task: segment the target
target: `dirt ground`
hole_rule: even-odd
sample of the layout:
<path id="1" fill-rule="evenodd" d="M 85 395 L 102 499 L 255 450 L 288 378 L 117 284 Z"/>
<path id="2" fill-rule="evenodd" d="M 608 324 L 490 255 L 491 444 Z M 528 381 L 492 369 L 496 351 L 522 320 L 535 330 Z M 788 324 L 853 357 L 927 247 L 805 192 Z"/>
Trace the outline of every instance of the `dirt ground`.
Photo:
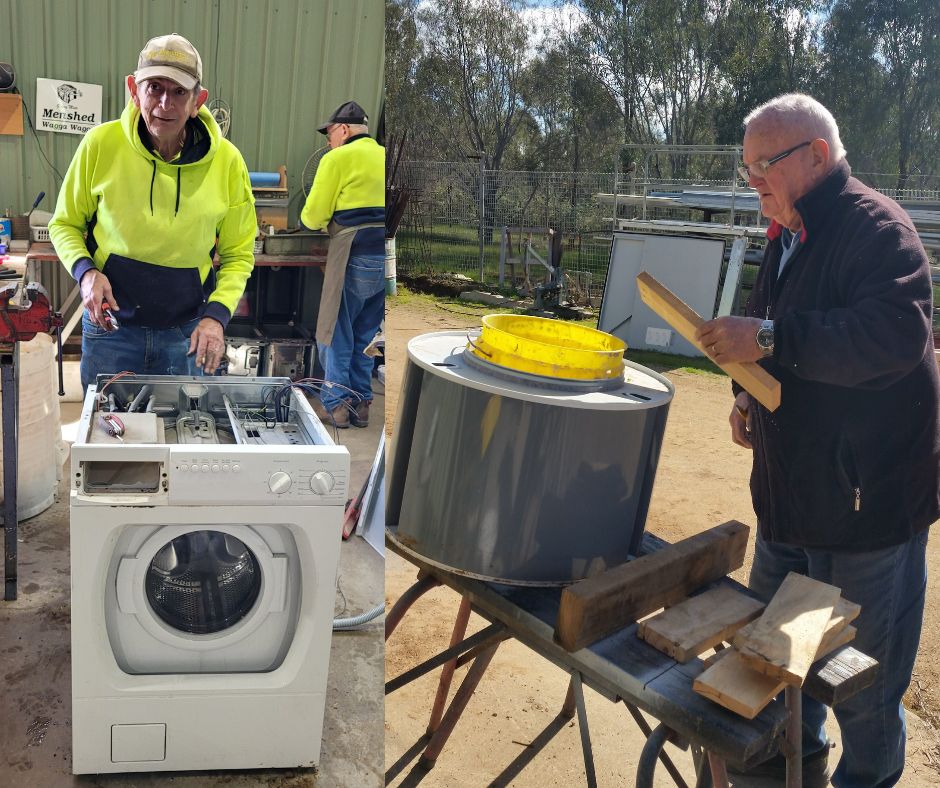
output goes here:
<path id="1" fill-rule="evenodd" d="M 69 467 L 67 459 L 56 504 L 19 524 L 19 592 L 16 601 L 0 601 L 0 788 L 281 788 L 374 788 L 382 784 L 382 697 L 379 690 L 384 648 L 378 619 L 359 628 L 332 634 L 321 755 L 318 769 L 261 769 L 233 771 L 147 772 L 72 776 L 70 626 L 88 626 L 88 621 L 72 621 L 70 610 Z M 352 617 L 377 605 L 383 583 L 383 558 L 357 535 L 342 544 L 337 574 L 336 617 Z M 370 473 L 382 427 L 375 418 L 368 428 L 342 430 L 334 437 L 351 452 L 350 489 L 357 491 Z M 63 436 L 73 442 L 82 403 L 62 402 Z"/>
<path id="2" fill-rule="evenodd" d="M 428 774 L 416 767 L 437 682 L 435 671 L 386 698 L 386 785 L 465 786 L 496 785 L 581 785 L 584 779 L 577 725 L 571 722 L 552 728 L 567 687 L 567 675 L 523 646 L 513 642 L 502 645 L 434 769 Z M 678 369 L 661 371 L 676 384 L 646 528 L 671 542 L 734 518 L 755 527 L 747 484 L 750 465 L 749 453 L 731 444 L 726 420 L 731 401 L 728 378 Z M 935 568 L 940 566 L 940 543 L 935 536 L 928 545 L 929 575 L 924 633 L 907 706 L 920 710 L 908 716 L 907 769 L 900 785 L 915 788 L 940 784 L 940 580 Z M 393 433 L 407 340 L 420 333 L 477 326 L 485 310 L 409 297 L 390 300 L 386 324 L 387 358 L 386 432 Z M 459 598 L 449 589 L 436 589 L 418 602 L 386 645 L 386 674 L 389 679 L 447 646 Z M 587 691 L 587 705 L 600 786 L 633 785 L 641 740 L 624 708 Z M 415 568 L 391 552 L 386 555 L 386 604 L 392 605 L 415 580 Z M 687 781 L 693 778 L 688 754 L 667 747 Z M 753 553 L 753 533 L 745 564 L 734 576 L 744 582 Z M 656 784 L 673 785 L 660 766 Z M 485 622 L 473 616 L 468 632 L 481 628 Z M 550 743 L 535 755 L 533 745 L 548 738 Z M 455 675 L 454 689 L 464 674 L 462 670 Z M 838 749 L 829 761 L 834 769 Z"/>

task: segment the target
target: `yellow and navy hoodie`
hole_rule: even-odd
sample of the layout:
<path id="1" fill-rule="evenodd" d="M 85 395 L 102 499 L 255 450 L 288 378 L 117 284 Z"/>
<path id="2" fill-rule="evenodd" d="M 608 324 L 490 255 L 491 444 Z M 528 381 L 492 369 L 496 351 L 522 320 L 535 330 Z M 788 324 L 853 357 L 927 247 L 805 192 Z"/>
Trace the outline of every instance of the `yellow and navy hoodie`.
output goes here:
<path id="1" fill-rule="evenodd" d="M 369 223 L 385 223 L 385 149 L 365 133 L 350 138 L 342 145 L 326 153 L 319 162 L 313 184 L 301 214 L 301 222 L 304 227 L 315 230 L 325 229 L 331 219 L 344 226 L 353 226 Z M 384 255 L 384 228 L 365 228 L 357 232 L 349 255 Z"/>
<path id="2" fill-rule="evenodd" d="M 159 328 L 175 327 L 197 317 L 211 317 L 226 326 L 243 292 L 254 265 L 253 246 L 257 225 L 247 168 L 238 149 L 221 135 L 220 129 L 204 106 L 188 123 L 186 147 L 169 163 L 147 148 L 149 139 L 138 109 L 131 100 L 119 120 L 105 123 L 89 131 L 80 143 L 64 179 L 49 230 L 56 252 L 77 282 L 92 266 L 102 271 L 108 278 L 120 309 L 117 315 L 123 324 Z M 217 252 L 220 264 L 216 272 L 211 261 Z"/>

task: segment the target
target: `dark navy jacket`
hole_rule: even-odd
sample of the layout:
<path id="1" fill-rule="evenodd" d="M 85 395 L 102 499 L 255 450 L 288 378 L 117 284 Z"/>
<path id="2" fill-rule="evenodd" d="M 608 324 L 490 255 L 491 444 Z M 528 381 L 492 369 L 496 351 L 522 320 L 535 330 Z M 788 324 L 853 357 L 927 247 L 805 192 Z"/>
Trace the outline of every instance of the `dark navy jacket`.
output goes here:
<path id="1" fill-rule="evenodd" d="M 852 177 L 844 161 L 817 187 L 795 203 L 805 228 L 802 245 L 777 279 L 782 248 L 779 224 L 770 226 L 767 250 L 747 307 L 747 315 L 775 320 L 774 357 L 759 362 L 782 383 L 782 405 L 773 413 L 751 401 L 754 460 L 750 488 L 761 535 L 769 541 L 834 550 L 873 550 L 901 543 L 926 528 L 940 516 L 940 432 L 937 427 L 940 386 L 931 333 L 932 287 L 926 254 L 908 215 L 900 206 Z"/>

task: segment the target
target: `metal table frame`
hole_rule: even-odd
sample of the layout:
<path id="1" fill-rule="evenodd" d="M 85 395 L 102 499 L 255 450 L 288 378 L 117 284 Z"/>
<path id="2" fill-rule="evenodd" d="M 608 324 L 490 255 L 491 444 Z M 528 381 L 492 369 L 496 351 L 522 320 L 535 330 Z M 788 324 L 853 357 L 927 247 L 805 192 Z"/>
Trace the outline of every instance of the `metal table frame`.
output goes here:
<path id="1" fill-rule="evenodd" d="M 432 769 L 502 641 L 513 637 L 570 674 L 571 680 L 553 732 L 546 729 L 547 738 L 524 758 L 523 767 L 566 722 L 577 714 L 587 786 L 597 785 L 583 690 L 585 684 L 613 702 L 622 701 L 647 738 L 638 761 L 636 784 L 639 788 L 651 788 L 657 762 L 661 762 L 678 787 L 688 786 L 663 748 L 668 740 L 683 749 L 693 748 L 697 786 L 728 786 L 726 761 L 745 768 L 760 763 L 779 749 L 787 758 L 787 787 L 801 787 L 801 691 L 788 687 L 784 703 L 773 702 L 751 722 L 706 700 L 692 690 L 692 680 L 702 669 L 700 659 L 682 665 L 637 639 L 635 624 L 587 648 L 569 654 L 552 639 L 560 589 L 510 587 L 466 577 L 427 563 L 397 542 L 394 528 L 387 530 L 387 546 L 419 568 L 417 582 L 404 593 L 386 615 L 386 641 L 415 602 L 431 589 L 445 584 L 462 596 L 448 648 L 386 683 L 386 695 L 438 667 L 443 667 L 427 728 L 428 739 L 418 763 L 422 768 Z M 837 702 L 864 688 L 874 679 L 878 663 L 847 646 L 816 664 L 804 690 L 827 703 Z M 830 665 L 847 653 L 858 668 L 841 689 L 823 686 Z M 482 630 L 466 638 L 466 630 L 471 609 L 491 623 Z M 448 707 L 447 700 L 456 668 L 471 665 Z M 647 533 L 642 552 L 657 549 L 666 543 Z M 640 708 L 662 721 L 651 730 Z"/>

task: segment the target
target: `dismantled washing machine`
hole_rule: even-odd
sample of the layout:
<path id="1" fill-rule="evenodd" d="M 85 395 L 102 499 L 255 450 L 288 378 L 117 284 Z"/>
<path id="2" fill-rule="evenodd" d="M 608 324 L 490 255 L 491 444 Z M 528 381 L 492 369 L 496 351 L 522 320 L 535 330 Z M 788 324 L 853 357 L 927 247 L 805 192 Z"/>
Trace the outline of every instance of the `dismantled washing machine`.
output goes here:
<path id="1" fill-rule="evenodd" d="M 305 399 L 285 378 L 114 376 L 88 388 L 71 460 L 70 503 L 73 772 L 77 773 L 299 767 L 315 766 L 319 758 L 344 504 L 348 496 L 349 454 L 334 444 Z"/>

